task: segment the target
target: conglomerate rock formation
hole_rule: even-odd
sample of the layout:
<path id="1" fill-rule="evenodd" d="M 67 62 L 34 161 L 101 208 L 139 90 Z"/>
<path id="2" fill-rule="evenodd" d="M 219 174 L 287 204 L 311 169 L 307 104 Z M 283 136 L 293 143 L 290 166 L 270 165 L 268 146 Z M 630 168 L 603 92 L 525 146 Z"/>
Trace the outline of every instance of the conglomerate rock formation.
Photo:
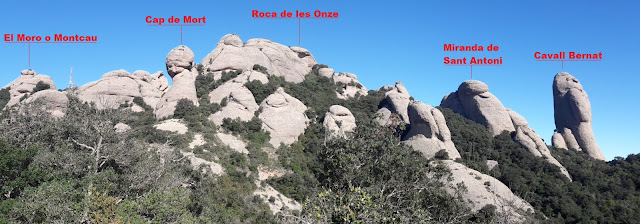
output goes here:
<path id="1" fill-rule="evenodd" d="M 605 157 L 598 146 L 593 133 L 592 124 L 591 105 L 587 94 L 578 80 L 570 74 L 562 72 L 556 75 L 553 82 L 554 112 L 556 131 L 552 138 L 552 142 L 555 147 L 568 149 L 569 148 L 580 151 L 584 151 L 593 158 L 605 161 Z"/>
<path id="2" fill-rule="evenodd" d="M 155 106 L 155 116 L 158 118 L 164 118 L 173 114 L 178 101 L 182 99 L 186 99 L 192 101 L 195 106 L 199 105 L 195 86 L 195 81 L 198 73 L 193 66 L 193 62 L 194 58 L 193 53 L 187 46 L 179 46 L 175 48 L 167 55 L 166 64 L 169 74 L 172 78 L 173 84 L 166 91 Z"/>
<path id="3" fill-rule="evenodd" d="M 512 139 L 521 144 L 523 147 L 536 156 L 543 157 L 546 161 L 559 167 L 564 175 L 571 180 L 571 177 L 564 166 L 557 161 L 551 154 L 545 143 L 542 139 L 533 129 L 529 127 L 525 118 L 513 111 L 504 107 L 498 98 L 489 92 L 489 88 L 485 83 L 475 80 L 470 80 L 462 83 L 456 92 L 452 92 L 443 98 L 440 106 L 444 108 L 448 108 L 461 115 L 467 118 L 485 126 L 489 132 L 494 135 L 498 135 L 504 131 L 512 132 L 516 132 Z"/>
<path id="4" fill-rule="evenodd" d="M 316 62 L 312 55 L 305 49 L 297 47 L 287 47 L 281 44 L 265 39 L 250 39 L 244 44 L 238 35 L 232 34 L 228 34 L 221 39 L 214 50 L 202 60 L 201 64 L 204 65 L 207 72 L 218 72 L 236 70 L 251 70 L 254 65 L 258 64 L 265 67 L 269 74 L 282 77 L 289 82 L 299 83 L 303 81 L 306 75 L 310 72 L 312 67 Z"/>
<path id="5" fill-rule="evenodd" d="M 356 122 L 355 118 L 348 108 L 338 105 L 334 105 L 330 107 L 328 112 L 326 112 L 325 117 L 323 123 L 325 130 L 325 138 L 329 139 L 337 137 L 344 138 L 348 138 L 348 133 L 353 131 L 356 127 Z"/>
<path id="6" fill-rule="evenodd" d="M 302 134 L 308 125 L 309 120 L 305 113 L 307 107 L 299 100 L 286 93 L 282 87 L 281 87 L 276 90 L 276 92 L 270 95 L 261 103 L 262 111 L 258 116 L 262 121 L 263 129 L 269 131 L 271 135 L 270 143 L 275 147 L 279 147 L 282 144 L 289 145 L 296 141 L 299 135 Z"/>
<path id="7" fill-rule="evenodd" d="M 135 97 L 141 97 L 147 105 L 155 105 L 159 101 L 164 89 L 166 89 L 168 84 L 161 71 L 152 75 L 145 71 L 137 71 L 132 74 L 124 70 L 117 70 L 104 74 L 101 79 L 84 85 L 76 91 L 79 99 L 86 102 L 91 102 L 95 103 L 96 107 L 100 109 L 115 109 L 120 107 L 120 105 L 126 102 L 132 102 Z M 144 110 L 136 105 L 131 109 L 135 111 Z"/>
<path id="8" fill-rule="evenodd" d="M 340 101 L 331 104 L 322 121 L 325 140 L 350 138 L 356 130 L 356 117 L 362 118 L 358 107 L 348 108 L 349 100 L 359 100 L 358 96 L 383 97 L 368 91 L 351 72 L 338 73 L 326 66 L 317 65 L 316 58 L 306 49 L 294 46 L 290 47 L 264 39 L 251 39 L 244 43 L 238 35 L 230 34 L 221 38 L 214 50 L 202 60 L 201 66 L 196 66 L 194 53 L 187 46 L 179 46 L 171 50 L 165 58 L 167 73 L 172 80 L 172 86 L 162 72 L 151 73 L 144 71 L 128 72 L 122 69 L 106 73 L 99 80 L 87 84 L 75 90 L 58 91 L 50 78 L 30 70 L 23 71 L 20 77 L 8 85 L 10 98 L 7 108 L 36 101 L 45 102 L 42 108 L 56 117 L 64 116 L 71 95 L 76 95 L 81 101 L 94 103 L 98 109 L 127 109 L 137 112 L 153 109 L 153 128 L 194 138 L 187 149 L 176 149 L 197 169 L 204 165 L 205 171 L 219 176 L 226 172 L 216 157 L 206 159 L 196 154 L 196 148 L 209 144 L 227 147 L 243 156 L 253 156 L 254 150 L 266 150 L 270 157 L 282 145 L 293 145 L 314 120 L 307 117 L 313 106 L 305 105 L 289 87 L 294 84 L 304 82 L 308 74 L 316 74 L 328 78 L 336 85 L 335 94 Z M 401 81 L 394 85 L 381 87 L 376 94 L 384 94 L 383 100 L 379 102 L 376 120 L 382 127 L 400 130 L 402 144 L 410 146 L 428 159 L 434 159 L 452 171 L 452 179 L 440 180 L 452 195 L 458 186 L 464 185 L 469 190 L 461 195 L 475 212 L 492 203 L 504 213 L 510 213 L 510 222 L 521 222 L 526 212 L 533 209 L 528 203 L 515 195 L 507 186 L 491 176 L 481 173 L 453 160 L 462 157 L 452 139 L 452 135 L 441 110 L 413 99 Z M 571 180 L 569 173 L 552 155 L 542 138 L 530 127 L 524 117 L 504 106 L 497 97 L 490 93 L 487 85 L 479 81 L 465 81 L 453 92 L 444 97 L 440 105 L 482 125 L 494 136 L 506 131 L 511 133 L 512 139 L 531 153 L 560 168 L 561 172 Z M 595 141 L 591 127 L 591 110 L 588 98 L 578 80 L 567 73 L 557 73 L 553 85 L 556 131 L 552 139 L 553 146 L 585 151 L 592 157 L 605 160 Z M 199 105 L 201 101 L 221 105 L 206 116 L 211 123 L 212 133 L 196 132 L 187 125 L 187 118 L 173 117 L 178 101 L 184 99 L 191 101 L 197 109 L 207 108 Z M 269 133 L 269 143 L 259 149 L 252 148 L 251 142 L 223 125 L 226 118 L 242 122 L 262 122 L 258 128 Z M 260 187 L 253 193 L 265 200 L 277 196 L 279 200 L 270 205 L 274 213 L 286 208 L 301 209 L 299 202 L 282 196 L 270 185 L 255 183 Z M 196 80 L 200 74 L 217 82 L 205 92 L 196 92 Z M 135 131 L 135 126 L 119 122 L 112 128 L 122 135 Z M 141 98 L 149 108 L 130 103 L 137 98 Z M 282 77 L 287 83 L 280 86 L 268 86 L 280 82 L 272 76 Z M 486 160 L 490 169 L 500 166 L 497 161 Z M 49 85 L 46 89 L 34 90 L 38 83 Z M 222 78 L 222 73 L 235 72 L 231 78 Z M 445 151 L 449 158 L 436 157 L 440 151 Z M 260 93 L 255 95 L 255 88 L 263 88 Z M 256 80 L 264 86 L 255 87 Z M 256 64 L 264 68 L 253 70 Z"/>
<path id="9" fill-rule="evenodd" d="M 48 89 L 54 89 L 55 91 L 56 87 L 52 80 L 49 76 L 38 74 L 30 69 L 21 71 L 21 75 L 15 80 L 4 87 L 2 89 L 9 88 L 10 98 L 8 102 L 5 107 L 6 108 L 10 107 L 19 103 L 21 98 L 31 93 L 39 82 L 46 85 L 50 85 Z"/>
<path id="10" fill-rule="evenodd" d="M 447 153 L 450 159 L 455 159 L 460 158 L 460 155 L 451 139 L 451 134 L 442 113 L 439 109 L 434 108 L 427 104 L 413 100 L 408 107 L 408 115 L 411 123 L 410 128 L 403 140 L 404 143 L 412 146 L 414 150 L 420 151 L 427 159 L 433 158 L 437 152 L 444 149 Z"/>

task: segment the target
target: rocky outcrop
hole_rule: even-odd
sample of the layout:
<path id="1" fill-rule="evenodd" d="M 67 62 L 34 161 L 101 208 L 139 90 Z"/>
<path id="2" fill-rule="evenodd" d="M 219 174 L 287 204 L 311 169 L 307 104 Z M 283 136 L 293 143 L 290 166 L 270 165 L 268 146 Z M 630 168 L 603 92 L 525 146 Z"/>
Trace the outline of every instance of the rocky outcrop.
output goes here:
<path id="1" fill-rule="evenodd" d="M 512 120 L 513 124 L 516 129 L 516 133 L 514 137 L 513 135 L 513 140 L 517 142 L 526 149 L 533 154 L 538 157 L 542 157 L 548 162 L 560 168 L 562 174 L 566 176 L 569 180 L 573 180 L 565 167 L 561 164 L 552 156 L 550 151 L 543 139 L 531 128 L 528 125 L 528 123 L 525 118 L 518 114 L 514 111 L 507 109 L 508 112 Z"/>
<path id="2" fill-rule="evenodd" d="M 199 105 L 195 86 L 195 81 L 198 74 L 195 68 L 193 68 L 193 53 L 187 46 L 179 46 L 175 48 L 167 55 L 166 64 L 169 74 L 172 78 L 173 83 L 162 96 L 156 105 L 154 113 L 156 117 L 160 119 L 173 115 L 177 102 L 181 99 L 186 99 L 192 101 L 197 106 Z"/>
<path id="3" fill-rule="evenodd" d="M 30 69 L 21 71 L 21 76 L 3 88 L 9 88 L 10 99 L 5 107 L 7 108 L 12 106 L 18 104 L 23 97 L 31 93 L 39 82 L 41 82 L 44 84 L 49 85 L 49 89 L 55 90 L 56 87 L 52 80 L 49 76 L 38 74 Z"/>
<path id="4" fill-rule="evenodd" d="M 343 138 L 348 138 L 348 133 L 354 131 L 356 127 L 355 118 L 348 108 L 338 105 L 334 105 L 329 108 L 329 111 L 325 115 L 323 123 L 325 130 L 325 139 L 331 139 L 336 137 Z"/>
<path id="5" fill-rule="evenodd" d="M 157 89 L 164 92 L 169 86 L 168 81 L 168 80 L 161 71 L 157 71 L 156 73 L 152 74 L 151 75 L 152 80 L 150 82 L 153 88 Z M 156 105 L 151 105 L 152 107 Z"/>
<path id="6" fill-rule="evenodd" d="M 330 68 L 321 68 L 318 70 L 318 74 L 321 76 L 323 76 L 332 79 L 335 73 L 334 69 Z"/>
<path id="7" fill-rule="evenodd" d="M 167 55 L 166 60 L 166 68 L 170 77 L 172 78 L 178 74 L 182 73 L 184 71 L 190 71 L 194 66 L 194 55 L 191 49 L 183 45 L 182 45 L 175 48 Z"/>
<path id="8" fill-rule="evenodd" d="M 309 68 L 311 68 L 317 63 L 314 57 L 313 56 L 307 49 L 296 46 L 291 46 L 290 49 L 295 52 L 302 61 L 306 63 Z"/>
<path id="9" fill-rule="evenodd" d="M 68 104 L 68 98 L 66 93 L 58 91 L 54 89 L 48 89 L 46 90 L 38 91 L 22 102 L 25 104 L 27 104 L 38 101 L 42 102 L 43 109 L 52 115 L 52 117 L 59 118 L 64 116 L 66 112 Z"/>
<path id="10" fill-rule="evenodd" d="M 202 146 L 206 144 L 206 142 L 203 135 L 201 134 L 194 134 L 193 139 L 189 144 L 188 146 L 190 149 L 194 149 L 195 147 Z"/>
<path id="11" fill-rule="evenodd" d="M 129 125 L 128 125 L 124 123 L 118 122 L 114 127 L 114 131 L 117 133 L 124 133 L 132 129 L 131 128 Z"/>
<path id="12" fill-rule="evenodd" d="M 193 152 L 186 152 L 181 150 L 180 153 L 181 153 L 183 157 L 187 158 L 190 162 L 192 167 L 192 169 L 201 171 L 205 174 L 211 172 L 211 174 L 216 175 L 220 175 L 224 172 L 224 168 L 219 164 L 213 161 L 209 161 L 196 156 Z"/>
<path id="13" fill-rule="evenodd" d="M 158 102 L 162 96 L 163 90 L 167 88 L 167 80 L 163 76 L 162 72 L 158 72 L 153 75 L 145 71 L 137 71 L 132 74 L 124 70 L 117 70 L 104 74 L 100 80 L 89 83 L 79 88 L 76 92 L 79 99 L 86 102 L 93 102 L 98 109 L 117 109 L 122 104 L 126 102 L 132 102 L 134 97 L 141 97 L 147 105 L 154 107 Z M 139 111 L 143 108 L 131 108 L 135 110 Z M 135 107 L 140 107 L 136 105 Z"/>
<path id="14" fill-rule="evenodd" d="M 562 134 L 557 132 L 554 132 L 553 136 L 552 134 L 552 146 L 563 149 L 568 149 L 567 145 Z"/>
<path id="15" fill-rule="evenodd" d="M 262 111 L 258 116 L 262 121 L 262 128 L 266 131 L 270 132 L 271 137 L 270 142 L 274 147 L 279 147 L 281 143 L 288 145 L 296 141 L 299 135 L 302 134 L 308 125 L 308 119 L 305 113 L 307 107 L 299 100 L 286 93 L 282 87 L 279 87 L 274 93 L 270 95 L 261 103 Z"/>
<path id="16" fill-rule="evenodd" d="M 336 74 L 334 73 L 332 77 L 334 81 L 340 88 L 336 95 L 340 99 L 346 99 L 355 97 L 356 95 L 365 96 L 368 94 L 367 90 L 357 79 L 357 75 L 350 73 L 340 73 Z"/>
<path id="17" fill-rule="evenodd" d="M 299 211 L 302 209 L 302 205 L 296 201 L 285 196 L 279 192 L 269 185 L 265 184 L 264 186 L 259 186 L 253 193 L 253 195 L 258 196 L 268 205 L 272 213 L 275 214 L 291 210 L 295 210 Z M 270 201 L 271 198 L 274 198 L 273 202 Z"/>
<path id="18" fill-rule="evenodd" d="M 486 84 L 476 80 L 464 81 L 459 87 L 458 90 L 444 97 L 440 106 L 445 108 L 449 108 L 467 118 L 485 126 L 494 136 L 506 131 L 513 132 L 515 128 L 506 109 L 498 99 L 488 91 L 488 87 Z"/>
<path id="19" fill-rule="evenodd" d="M 411 98 L 409 93 L 404 86 L 399 80 L 394 86 L 385 86 L 381 87 L 378 91 L 385 91 L 385 98 L 383 103 L 381 107 L 377 112 L 383 116 L 376 121 L 382 125 L 386 125 L 391 123 L 390 118 L 391 114 L 398 114 L 402 120 L 405 124 L 409 124 L 410 120 L 407 111 L 408 106 Z"/>
<path id="20" fill-rule="evenodd" d="M 226 98 L 228 103 L 219 111 L 209 116 L 209 120 L 217 125 L 221 125 L 224 118 L 229 118 L 233 119 L 238 118 L 244 121 L 250 121 L 259 107 L 255 100 L 254 96 L 248 88 L 244 86 L 245 83 L 250 81 L 257 80 L 264 83 L 268 83 L 268 80 L 265 74 L 255 71 L 245 71 L 233 79 L 226 82 L 209 93 L 210 102 L 220 104 Z"/>
<path id="21" fill-rule="evenodd" d="M 557 73 L 553 82 L 554 114 L 556 129 L 564 139 L 565 145 L 561 144 L 562 140 L 557 139 L 561 136 L 557 136 L 555 141 L 559 145 L 553 144 L 559 148 L 571 148 L 580 151 L 584 151 L 590 156 L 596 159 L 605 160 L 604 156 L 596 142 L 592 129 L 591 118 L 592 120 L 590 101 L 587 94 L 578 80 L 568 73 Z"/>
<path id="22" fill-rule="evenodd" d="M 442 164 L 451 170 L 452 181 L 446 177 L 440 180 L 445 186 L 445 190 L 451 194 L 454 195 L 459 184 L 465 186 L 466 190 L 461 195 L 464 201 L 468 202 L 469 207 L 475 212 L 487 205 L 492 205 L 496 206 L 496 211 L 500 217 L 506 217 L 506 223 L 520 223 L 525 221 L 527 215 L 532 214 L 534 210 L 530 204 L 517 196 L 504 184 L 498 180 L 488 175 L 483 174 L 467 167 L 462 164 L 449 160 L 441 160 Z"/>
<path id="23" fill-rule="evenodd" d="M 179 119 L 171 119 L 163 121 L 161 123 L 154 125 L 154 128 L 161 130 L 178 133 L 179 134 L 185 134 L 188 130 L 187 126 Z"/>
<path id="24" fill-rule="evenodd" d="M 242 45 L 242 41 L 237 34 L 228 34 L 219 41 L 216 47 L 210 54 L 205 57 L 201 63 L 208 72 L 213 72 L 235 70 L 251 70 L 256 63 L 265 67 L 269 74 L 283 77 L 286 81 L 298 83 L 303 81 L 306 75 L 311 71 L 311 67 L 316 63 L 312 55 L 305 49 L 297 47 L 290 48 L 278 43 L 273 42 L 265 39 L 249 39 L 246 44 Z"/>
<path id="25" fill-rule="evenodd" d="M 232 134 L 221 133 L 217 133 L 216 136 L 221 142 L 223 144 L 227 146 L 233 150 L 240 153 L 247 154 L 249 153 L 247 149 L 246 150 L 247 144 L 235 136 L 231 135 Z"/>
<path id="26" fill-rule="evenodd" d="M 455 112 L 486 127 L 488 131 L 494 135 L 498 135 L 504 131 L 515 132 L 513 136 L 513 140 L 519 143 L 524 148 L 536 156 L 544 158 L 546 161 L 559 167 L 562 173 L 570 180 L 572 179 L 565 167 L 560 164 L 551 154 L 546 144 L 543 140 L 533 129 L 529 127 L 526 119 L 514 111 L 504 107 L 498 98 L 488 92 L 489 88 L 486 84 L 476 80 L 470 80 L 462 83 L 456 92 L 451 93 L 444 97 L 441 103 L 440 107 L 452 109 Z"/>
<path id="27" fill-rule="evenodd" d="M 437 152 L 444 149 L 448 153 L 448 157 L 451 159 L 461 158 L 460 155 L 451 139 L 451 134 L 442 113 L 438 109 L 434 108 L 427 104 L 413 100 L 408 107 L 408 114 L 410 121 L 410 128 L 403 140 L 403 143 L 412 146 L 413 149 L 421 152 L 425 158 L 429 159 L 434 157 Z"/>

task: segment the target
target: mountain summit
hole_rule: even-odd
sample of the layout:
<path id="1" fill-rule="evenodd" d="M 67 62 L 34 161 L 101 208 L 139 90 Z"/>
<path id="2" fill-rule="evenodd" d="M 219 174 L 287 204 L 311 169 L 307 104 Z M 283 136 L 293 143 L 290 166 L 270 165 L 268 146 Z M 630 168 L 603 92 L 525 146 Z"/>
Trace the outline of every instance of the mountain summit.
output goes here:
<path id="1" fill-rule="evenodd" d="M 221 38 L 215 48 L 198 64 L 192 50 L 184 45 L 168 51 L 165 62 L 167 73 L 117 70 L 106 73 L 98 80 L 77 88 L 58 90 L 49 77 L 28 69 L 0 91 L 0 186 L 0 222 L 43 223 L 329 223 L 337 222 L 445 223 L 630 222 L 639 218 L 640 155 L 633 155 L 606 162 L 593 136 L 589 99 L 578 80 L 567 73 L 558 73 L 553 82 L 556 133 L 552 137 L 553 146 L 548 146 L 523 116 L 508 108 L 480 80 L 463 81 L 435 107 L 414 99 L 401 81 L 370 91 L 360 83 L 357 75 L 335 70 L 318 62 L 308 50 L 295 46 L 287 46 L 265 39 L 253 39 L 243 42 L 238 35 L 230 34 Z"/>

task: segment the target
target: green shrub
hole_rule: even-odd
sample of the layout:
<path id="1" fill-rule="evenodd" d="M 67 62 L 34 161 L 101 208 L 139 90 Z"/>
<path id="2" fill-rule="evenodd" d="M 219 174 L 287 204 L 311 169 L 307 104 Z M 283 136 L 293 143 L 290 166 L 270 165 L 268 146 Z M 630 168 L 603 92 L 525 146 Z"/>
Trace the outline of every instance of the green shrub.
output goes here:
<path id="1" fill-rule="evenodd" d="M 193 103 L 191 100 L 185 99 L 183 98 L 178 101 L 176 107 L 175 106 L 174 117 L 177 118 L 188 118 L 193 116 L 197 114 L 198 113 L 198 109 Z"/>
<path id="2" fill-rule="evenodd" d="M 51 88 L 49 84 L 44 83 L 43 81 L 39 81 L 33 89 L 31 93 L 32 94 L 39 91 L 46 90 Z"/>
<path id="3" fill-rule="evenodd" d="M 263 84 L 261 81 L 255 80 L 245 83 L 245 86 L 251 91 L 254 98 L 259 105 L 263 100 L 276 91 L 278 87 L 286 86 L 286 83 L 283 77 L 280 77 L 272 75 L 268 77 L 269 81 L 267 84 Z"/>
<path id="4" fill-rule="evenodd" d="M 482 126 L 461 116 L 446 108 L 438 108 L 443 112 L 452 136 L 452 140 L 462 157 L 458 161 L 472 168 L 494 177 L 509 187 L 513 192 L 529 202 L 536 210 L 538 218 L 546 220 L 551 223 L 613 223 L 625 220 L 637 220 L 640 216 L 639 192 L 640 186 L 640 165 L 637 155 L 630 155 L 625 159 L 620 158 L 607 163 L 593 159 L 584 153 L 567 150 L 551 148 L 552 155 L 565 167 L 573 179 L 572 183 L 562 175 L 559 168 L 532 154 L 512 140 L 511 133 L 505 132 L 494 137 Z M 490 171 L 486 166 L 486 159 L 498 161 L 499 165 Z M 480 220 L 486 219 L 481 214 L 485 211 L 480 211 L 476 218 Z"/>
<path id="5" fill-rule="evenodd" d="M 258 117 L 254 117 L 249 121 L 243 121 L 238 118 L 234 119 L 228 118 L 223 119 L 223 123 L 221 126 L 227 130 L 233 132 L 231 133 L 237 134 L 241 136 L 246 140 L 252 143 L 263 144 L 269 141 L 269 133 L 262 130 L 262 122 Z"/>
<path id="6" fill-rule="evenodd" d="M 269 74 L 266 67 L 262 66 L 258 64 L 254 64 L 254 67 L 253 65 L 252 70 L 260 72 L 264 74 Z"/>
<path id="7" fill-rule="evenodd" d="M 10 94 L 9 89 L 10 91 L 10 87 L 8 87 L 6 88 L 0 89 L 0 109 L 4 108 L 7 103 L 8 103 L 11 97 Z"/>
<path id="8" fill-rule="evenodd" d="M 449 159 L 448 152 L 444 149 L 442 149 L 438 151 L 434 156 L 435 159 L 445 160 Z"/>

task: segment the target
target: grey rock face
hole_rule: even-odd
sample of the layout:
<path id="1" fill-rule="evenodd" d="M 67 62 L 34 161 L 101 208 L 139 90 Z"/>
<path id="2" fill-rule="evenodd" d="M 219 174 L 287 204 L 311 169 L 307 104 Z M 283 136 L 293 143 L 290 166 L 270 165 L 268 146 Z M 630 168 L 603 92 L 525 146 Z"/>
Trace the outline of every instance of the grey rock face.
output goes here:
<path id="1" fill-rule="evenodd" d="M 442 164 L 450 169 L 452 174 L 453 180 L 440 180 L 444 185 L 445 190 L 450 194 L 454 194 L 456 189 L 459 184 L 465 185 L 468 190 L 460 195 L 468 204 L 472 211 L 477 211 L 487 205 L 491 204 L 497 207 L 496 212 L 503 216 L 508 218 L 507 223 L 520 223 L 524 222 L 528 212 L 533 211 L 532 207 L 529 203 L 517 196 L 504 184 L 498 180 L 490 176 L 469 168 L 459 163 L 449 160 L 441 160 Z"/>
<path id="2" fill-rule="evenodd" d="M 557 130 L 562 134 L 566 143 L 566 147 L 572 148 L 578 150 L 584 150 L 587 154 L 596 159 L 605 160 L 604 156 L 596 142 L 592 129 L 591 112 L 591 107 L 589 99 L 580 82 L 574 77 L 568 73 L 563 72 L 556 74 L 553 82 L 554 112 L 554 116 Z M 553 145 L 560 148 L 563 145 Z"/>
<path id="3" fill-rule="evenodd" d="M 410 128 L 403 140 L 403 143 L 412 146 L 414 150 L 420 151 L 427 159 L 433 158 L 437 152 L 443 149 L 447 152 L 450 159 L 460 158 L 460 155 L 451 139 L 451 134 L 447 125 L 444 117 L 439 110 L 421 102 L 413 101 L 408 105 L 408 115 L 411 123 Z"/>
<path id="4" fill-rule="evenodd" d="M 564 166 L 557 161 L 552 155 L 546 144 L 538 134 L 531 128 L 527 125 L 527 121 L 522 116 L 518 114 L 514 111 L 507 109 L 516 128 L 516 134 L 512 139 L 517 142 L 526 149 L 533 154 L 538 157 L 542 157 L 548 162 L 559 167 L 563 175 L 565 175 L 569 180 L 573 180 L 570 175 Z"/>
<path id="5" fill-rule="evenodd" d="M 145 71 L 137 71 L 131 74 L 124 70 L 117 70 L 104 74 L 100 80 L 89 83 L 81 87 L 76 91 L 79 99 L 86 102 L 95 102 L 97 109 L 107 109 L 105 108 L 115 109 L 125 102 L 132 102 L 134 97 L 142 97 L 145 103 L 153 107 L 155 107 L 163 92 L 161 89 L 166 89 L 165 80 L 161 72 L 151 75 Z"/>
<path id="6" fill-rule="evenodd" d="M 329 78 L 332 78 L 335 72 L 334 69 L 328 68 L 320 68 L 318 71 L 319 75 Z"/>
<path id="7" fill-rule="evenodd" d="M 329 108 L 329 111 L 325 115 L 323 123 L 326 132 L 325 134 L 325 138 L 330 139 L 337 137 L 342 138 L 348 138 L 347 133 L 354 131 L 356 127 L 356 123 L 355 118 L 348 108 L 338 105 L 334 105 Z"/>
<path id="8" fill-rule="evenodd" d="M 166 66 L 168 73 L 172 79 L 176 75 L 186 70 L 188 71 L 194 67 L 194 55 L 191 49 L 183 45 L 182 45 L 172 49 L 166 58 Z"/>
<path id="9" fill-rule="evenodd" d="M 307 49 L 296 46 L 293 46 L 289 48 L 296 53 L 297 53 L 299 58 L 306 63 L 309 68 L 311 68 L 317 63 L 314 57 L 313 56 Z"/>
<path id="10" fill-rule="evenodd" d="M 513 139 L 530 152 L 536 156 L 543 157 L 546 161 L 559 167 L 564 175 L 570 180 L 572 179 L 567 171 L 551 154 L 545 143 L 535 131 L 529 127 L 526 119 L 514 111 L 504 107 L 498 98 L 491 94 L 487 85 L 479 81 L 473 80 L 462 82 L 456 92 L 453 92 L 444 97 L 440 106 L 444 108 L 449 108 L 467 118 L 485 126 L 489 132 L 496 136 L 504 131 L 515 132 Z"/>
<path id="11" fill-rule="evenodd" d="M 243 85 L 247 80 L 248 76 L 244 73 L 235 78 L 237 79 L 230 80 L 209 93 L 210 101 L 212 103 L 216 103 L 220 104 L 224 98 L 227 98 L 227 105 L 217 112 L 209 116 L 209 120 L 218 125 L 221 125 L 224 118 L 233 118 L 231 119 L 239 118 L 244 121 L 249 121 L 254 117 L 254 113 L 258 110 L 259 106 L 255 101 L 255 99 L 250 90 Z"/>
<path id="12" fill-rule="evenodd" d="M 552 145 L 557 148 L 568 149 L 568 148 L 564 139 L 564 138 L 561 133 L 557 133 L 557 132 L 553 134 L 552 139 Z"/>
<path id="13" fill-rule="evenodd" d="M 129 125 L 119 122 L 121 123 L 117 123 L 114 127 L 114 131 L 117 133 L 124 133 L 132 129 L 131 128 Z"/>
<path id="14" fill-rule="evenodd" d="M 399 115 L 404 123 L 409 124 L 410 121 L 407 110 L 410 100 L 410 95 L 402 83 L 403 82 L 398 81 L 394 86 L 384 86 L 379 89 L 379 91 L 385 91 L 385 99 L 381 109 L 379 109 L 378 113 L 384 113 L 386 109 L 391 112 Z M 377 122 L 382 124 L 391 122 L 388 120 L 382 119 Z"/>
<path id="15" fill-rule="evenodd" d="M 474 80 L 470 80 L 462 83 L 456 92 L 453 92 L 444 97 L 441 103 L 440 107 L 452 109 L 455 112 L 460 114 L 467 118 L 485 126 L 494 136 L 506 131 L 512 132 L 515 131 L 514 123 L 508 111 L 502 104 L 497 97 L 488 92 L 488 86 L 480 81 Z M 516 118 L 516 124 L 526 124 L 526 120 L 518 115 Z"/>
<path id="16" fill-rule="evenodd" d="M 339 99 L 346 99 L 355 97 L 357 95 L 366 96 L 368 93 L 366 88 L 357 80 L 357 75 L 350 73 L 338 73 L 332 75 L 334 82 L 340 85 L 342 91 L 336 93 Z"/>
<path id="17" fill-rule="evenodd" d="M 243 43 L 239 36 L 235 34 L 227 34 L 221 38 L 220 42 L 226 45 L 228 45 L 238 47 L 242 47 L 243 45 Z"/>
<path id="18" fill-rule="evenodd" d="M 459 113 L 471 120 L 483 125 L 494 135 L 498 135 L 504 131 L 514 132 L 515 129 L 508 113 L 500 101 L 488 91 L 488 86 L 480 81 L 474 80 L 470 80 L 462 83 L 456 92 L 450 94 L 442 100 L 441 105 L 443 107 L 452 109 L 454 112 Z"/>
<path id="19" fill-rule="evenodd" d="M 306 75 L 311 71 L 311 67 L 316 64 L 315 60 L 311 54 L 305 49 L 297 47 L 290 48 L 281 44 L 264 39 L 252 39 L 241 45 L 242 41 L 236 34 L 230 34 L 223 37 L 212 52 L 203 59 L 202 63 L 207 71 L 212 72 L 235 70 L 251 70 L 256 63 L 267 68 L 268 74 L 284 77 L 286 81 L 298 83 L 303 81 Z"/>
<path id="20" fill-rule="evenodd" d="M 160 119 L 174 114 L 176 103 L 181 99 L 186 99 L 192 101 L 197 106 L 199 105 L 195 86 L 195 81 L 198 74 L 195 68 L 193 68 L 193 53 L 187 46 L 179 46 L 173 49 L 167 56 L 167 68 L 170 75 L 172 77 L 173 85 L 168 88 L 161 97 L 159 101 L 157 102 L 154 113 L 156 117 Z"/>
<path id="21" fill-rule="evenodd" d="M 32 70 L 21 70 L 21 76 L 3 88 L 9 87 L 10 99 L 4 108 L 10 107 L 19 103 L 21 98 L 26 95 L 31 93 L 36 86 L 37 82 L 42 82 L 49 85 L 51 87 L 48 89 L 56 89 L 56 87 L 52 80 L 49 76 L 38 74 Z"/>
<path id="22" fill-rule="evenodd" d="M 219 132 L 216 135 L 221 142 L 223 144 L 228 146 L 235 151 L 240 153 L 247 154 L 249 153 L 247 149 L 246 150 L 247 145 L 246 143 L 237 137 L 233 135 Z"/>
<path id="23" fill-rule="evenodd" d="M 68 105 L 68 98 L 66 93 L 58 91 L 54 89 L 48 89 L 46 90 L 38 91 L 23 101 L 24 104 L 28 104 L 37 101 L 42 101 L 44 107 L 43 109 L 50 113 L 52 117 L 59 118 L 64 116 L 66 112 Z"/>
<path id="24" fill-rule="evenodd" d="M 302 102 L 286 93 L 282 87 L 280 87 L 272 94 L 262 101 L 260 107 L 264 108 L 258 117 L 262 120 L 262 128 L 266 131 L 270 132 L 271 137 L 270 142 L 274 147 L 279 147 L 281 143 L 289 145 L 296 141 L 299 135 L 302 134 L 308 125 L 308 119 L 305 113 L 307 107 Z"/>

